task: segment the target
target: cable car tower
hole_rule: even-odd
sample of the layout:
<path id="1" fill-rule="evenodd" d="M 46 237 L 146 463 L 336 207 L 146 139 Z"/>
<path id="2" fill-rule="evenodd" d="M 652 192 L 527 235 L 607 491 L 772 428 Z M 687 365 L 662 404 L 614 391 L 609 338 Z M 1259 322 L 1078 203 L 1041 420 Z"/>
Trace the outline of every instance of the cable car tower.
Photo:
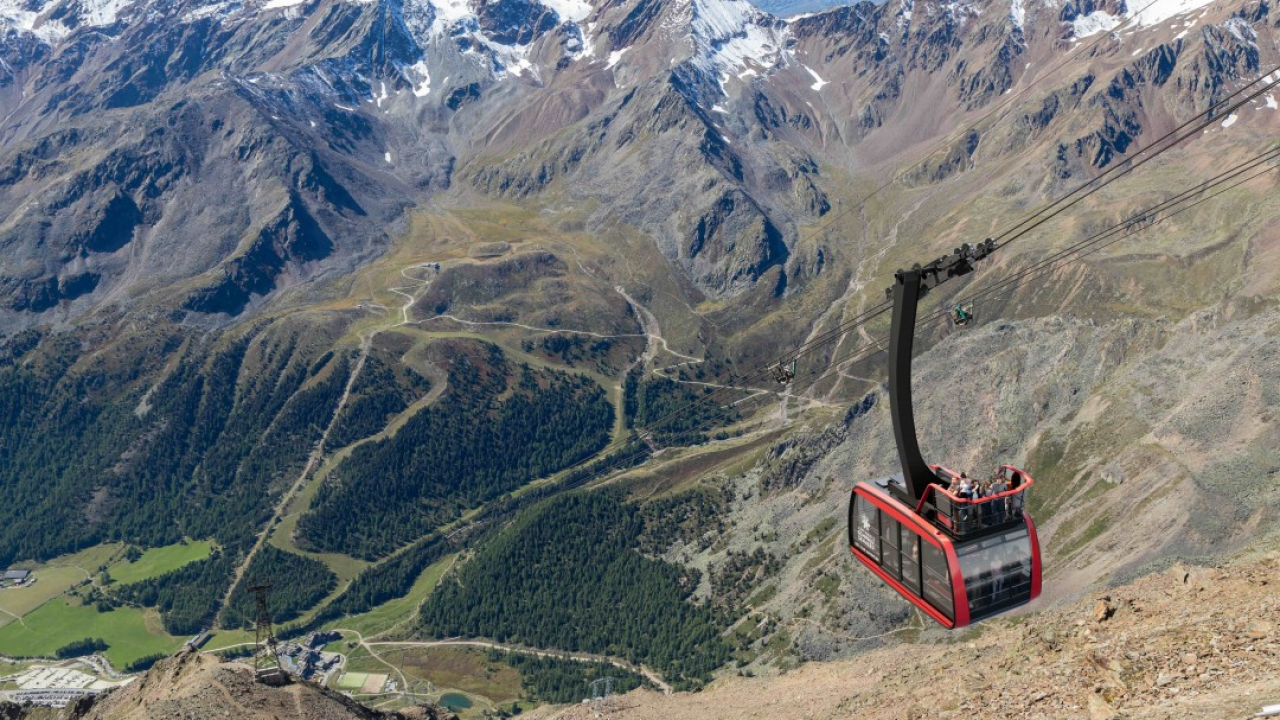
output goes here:
<path id="1" fill-rule="evenodd" d="M 889 355 L 889 392 L 891 417 L 902 473 L 857 484 L 851 494 L 848 524 L 851 553 L 894 590 L 946 628 L 960 627 L 1031 601 L 1041 593 L 1041 567 L 1038 541 L 1032 519 L 1023 511 L 1026 490 L 1034 483 L 1027 474 L 1008 464 L 994 471 L 992 495 L 980 498 L 950 492 L 947 488 L 962 475 L 943 466 L 927 464 L 920 451 L 914 421 L 911 388 L 911 362 L 918 303 L 927 292 L 949 279 L 973 272 L 973 266 L 996 249 L 993 239 L 974 246 L 967 244 L 928 264 L 896 272 L 894 284 L 885 291 L 893 302 Z"/>
<path id="2" fill-rule="evenodd" d="M 278 641 L 275 635 L 267 604 L 267 592 L 273 587 L 266 582 L 250 586 L 247 590 L 255 596 L 255 651 L 253 657 L 255 678 L 260 683 L 273 686 L 288 684 L 288 676 L 280 666 L 277 651 Z"/>
<path id="3" fill-rule="evenodd" d="M 601 717 L 614 709 L 614 693 L 615 677 L 606 676 L 591 681 L 591 694 L 590 703 L 595 717 Z"/>

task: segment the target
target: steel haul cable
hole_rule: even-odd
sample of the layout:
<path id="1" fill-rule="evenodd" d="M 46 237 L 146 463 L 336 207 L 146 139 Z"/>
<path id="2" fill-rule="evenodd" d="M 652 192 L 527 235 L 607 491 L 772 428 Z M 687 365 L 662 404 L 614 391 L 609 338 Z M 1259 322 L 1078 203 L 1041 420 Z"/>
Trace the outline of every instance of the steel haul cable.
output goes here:
<path id="1" fill-rule="evenodd" d="M 983 290 L 960 301 L 967 304 L 980 304 L 1017 289 L 1030 280 L 1100 251 L 1131 236 L 1135 221 L 1141 221 L 1188 200 L 1193 196 L 1233 180 L 1235 181 L 1214 193 L 1158 218 L 1150 220 L 1146 227 L 1163 222 L 1251 181 L 1276 170 L 1276 165 L 1248 175 L 1248 172 L 1272 160 L 1280 160 L 1280 147 L 1250 159 L 1210 180 L 1136 214 L 1022 271 L 1013 278 L 1003 279 L 995 286 Z M 883 351 L 883 343 L 873 343 L 858 347 L 832 362 L 835 367 L 822 371 L 814 371 L 811 375 L 821 372 L 809 386 L 837 373 L 840 367 L 861 361 Z M 923 324 L 946 317 L 949 313 L 944 309 L 935 311 L 919 321 Z"/>
<path id="2" fill-rule="evenodd" d="M 1272 74 L 1280 74 L 1280 65 L 1271 71 L 1250 82 L 1151 143 L 1137 150 L 1124 162 L 1083 183 L 1065 195 L 996 236 L 999 249 L 1028 234 L 1040 226 L 1176 146 L 1184 140 L 1195 135 L 1215 121 L 1221 105 L 1229 102 Z M 797 359 L 811 353 L 817 348 L 883 314 L 890 309 L 890 303 L 883 302 L 806 343 L 784 357 Z M 700 404 L 708 402 L 727 391 L 720 388 L 650 423 L 652 427 L 668 422 Z M 1280 84 L 1279 77 L 1227 107 L 1226 112 L 1230 112 L 1257 98 Z M 731 378 L 730 383 L 745 384 L 768 375 L 770 368 L 765 366 L 739 378 Z M 1194 123 L 1198 123 L 1190 130 L 1135 163 L 1131 159 L 1151 151 Z M 1050 212 L 1046 217 L 1035 219 L 1044 212 Z M 1028 221 L 1033 223 L 1020 230 Z M 1094 184 L 1105 177 L 1103 183 Z M 1067 203 L 1055 209 L 1059 203 Z"/>
<path id="3" fill-rule="evenodd" d="M 1241 179 L 1237 179 L 1271 160 L 1280 160 L 1280 147 L 1249 159 L 1207 181 L 1130 216 L 1105 229 L 1086 238 L 1021 272 L 1012 279 L 1005 279 L 992 288 L 985 289 L 966 298 L 962 302 L 978 304 L 988 302 L 995 296 L 1013 291 L 1039 276 L 1104 249 L 1127 238 L 1136 221 L 1147 219 L 1193 197 L 1232 180 L 1237 181 L 1212 194 L 1166 215 L 1150 221 L 1150 225 L 1157 224 L 1189 210 L 1243 184 L 1275 170 L 1275 167 L 1269 167 Z M 809 382 L 810 386 L 837 373 L 841 367 L 864 360 L 884 350 L 880 342 L 858 347 L 833 362 L 834 367 L 821 372 Z M 572 487 L 578 487 L 614 469 L 621 468 L 650 453 L 646 447 L 638 451 L 623 455 L 621 450 L 612 461 L 608 457 L 595 459 L 604 465 L 594 469 Z M 946 317 L 947 310 L 938 310 L 922 319 L 922 324 Z M 736 420 L 727 414 L 730 408 L 718 406 L 710 410 L 731 422 Z M 582 464 L 565 470 L 571 471 Z"/>
<path id="4" fill-rule="evenodd" d="M 1121 162 L 1073 190 L 1065 196 L 1033 214 L 994 238 L 1001 247 L 1024 235 L 1115 181 L 1123 177 L 1204 129 L 1217 118 L 1218 106 L 1226 103 L 1268 77 L 1280 72 L 1280 66 L 1276 66 L 1269 72 L 1255 79 L 1149 144 L 1141 148 Z M 1223 112 L 1230 113 L 1273 89 L 1280 83 L 1279 77 L 1229 106 Z M 1139 160 L 1136 159 L 1172 137 L 1197 121 L 1203 115 L 1206 119 L 1184 134 L 1169 141 L 1166 146 Z M 1117 173 L 1094 188 L 1084 189 L 1113 173 Z M 1036 216 L 1051 210 L 1050 215 L 1035 221 Z M 1034 221 L 1029 227 L 1019 230 L 1024 224 Z M 1076 193 L 1084 191 L 1082 195 L 1072 198 Z M 1066 203 L 1057 208 L 1053 208 L 1060 203 Z"/>
<path id="5" fill-rule="evenodd" d="M 1152 143 L 1139 149 L 1123 163 L 1086 182 L 1041 210 L 1016 224 L 997 237 L 1004 238 L 997 248 L 1002 248 L 1133 171 L 1204 129 L 1215 120 L 1218 106 L 1230 101 L 1267 77 L 1280 71 L 1278 67 L 1232 93 Z M 651 453 L 647 445 L 636 452 L 624 454 L 626 447 L 634 442 L 645 443 L 651 438 L 657 428 L 726 392 L 739 391 L 733 388 L 722 387 L 686 404 L 648 424 L 644 430 L 634 432 L 615 455 L 582 460 L 556 474 L 566 477 L 595 463 L 604 463 L 569 485 L 555 488 L 559 491 L 584 485 L 600 475 Z M 1277 156 L 1280 149 L 1264 153 L 1167 201 L 1157 204 L 1156 208 L 1143 211 L 1099 234 L 1059 252 L 1055 257 L 1061 257 L 1090 242 L 1099 242 L 1098 237 L 1130 226 L 1134 220 L 1163 210 L 1184 199 L 1186 195 L 1204 191 L 1225 180 L 1226 176 L 1237 177 L 1244 165 L 1251 167 Z M 791 357 L 802 357 L 842 333 L 861 326 L 890 310 L 890 303 L 884 302 L 862 313 L 857 317 L 801 346 Z M 990 299 L 990 294 L 1019 287 L 1022 279 L 1035 270 L 1029 269 L 1014 277 L 1003 281 L 983 295 L 960 301 L 969 303 L 984 302 Z M 877 343 L 874 347 L 862 346 L 833 361 L 834 369 L 858 361 L 881 351 L 881 346 Z M 1229 106 L 1226 112 L 1235 110 L 1280 84 L 1280 77 Z M 1194 123 L 1204 115 L 1204 119 L 1188 131 L 1136 163 L 1132 160 L 1156 147 Z M 733 378 L 732 382 L 743 383 L 769 374 L 769 365 L 740 378 Z M 726 406 L 712 405 L 710 411 L 733 423 Z M 946 311 L 938 311 L 921 321 L 928 322 L 945 315 Z M 822 373 L 810 386 L 836 372 L 832 369 Z M 1033 268 L 1046 268 L 1053 259 L 1037 263 Z M 1207 198 L 1170 215 L 1170 217 L 1212 198 Z M 1035 221 L 1036 216 L 1049 211 L 1048 216 Z M 1093 187 L 1088 187 L 1104 177 L 1108 179 Z M 1252 177 L 1256 177 L 1272 170 L 1268 169 Z M 1061 207 L 1054 209 L 1058 203 L 1067 203 Z M 863 353 L 852 361 L 848 358 Z M 1017 229 L 1035 220 L 1030 226 Z M 610 457 L 618 458 L 610 462 Z"/>
<path id="6" fill-rule="evenodd" d="M 1087 54 L 1095 49 L 1106 39 L 1116 34 L 1162 0 L 1152 0 L 1135 12 L 1121 24 L 1107 32 L 1099 34 L 1096 40 L 1081 48 L 1083 52 L 1072 51 L 1066 54 L 1061 61 L 1047 72 L 1034 78 L 1030 83 L 1016 92 L 961 131 L 951 133 L 942 139 L 934 149 L 922 156 L 922 162 L 947 147 L 962 136 L 975 130 L 994 115 L 1011 107 L 1013 103 L 1044 80 L 1053 76 L 1079 54 Z M 811 239 L 822 237 L 832 229 L 837 221 L 857 209 L 864 207 L 868 201 L 909 174 L 918 162 L 907 169 L 899 172 L 854 203 L 827 220 L 824 224 L 810 234 Z M 820 336 L 809 343 L 823 343 L 828 340 Z M 829 333 L 839 333 L 843 332 L 839 327 Z M 763 376 L 765 372 L 759 372 L 755 377 Z M 747 378 L 743 377 L 739 382 L 746 382 Z"/>
<path id="7" fill-rule="evenodd" d="M 1044 80 L 1053 76 L 1071 61 L 1080 55 L 1092 52 L 1105 40 L 1118 33 L 1162 0 L 1152 0 L 1110 31 L 1102 33 L 1092 42 L 1079 48 L 1080 52 L 1075 49 L 1065 55 L 1060 62 L 1045 73 L 1036 77 L 1027 85 L 1019 90 L 960 131 L 953 131 L 942 139 L 934 149 L 922 156 L 921 162 L 926 161 L 936 153 L 947 149 L 950 145 L 961 137 L 976 130 L 995 114 L 1011 107 L 1013 103 Z M 864 207 L 867 202 L 886 189 L 907 176 L 920 163 L 913 163 L 909 168 L 894 175 L 859 200 L 829 219 L 810 235 L 810 239 L 816 239 L 831 230 L 835 222 L 855 210 Z"/>

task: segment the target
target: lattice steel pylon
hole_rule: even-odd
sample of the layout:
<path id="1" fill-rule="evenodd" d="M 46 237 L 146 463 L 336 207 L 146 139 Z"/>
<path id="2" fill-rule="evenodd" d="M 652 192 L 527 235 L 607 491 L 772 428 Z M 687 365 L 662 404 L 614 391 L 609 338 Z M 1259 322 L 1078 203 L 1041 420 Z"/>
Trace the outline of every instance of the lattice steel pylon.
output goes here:
<path id="1" fill-rule="evenodd" d="M 591 686 L 591 705 L 597 717 L 612 711 L 613 705 L 615 678 L 606 676 L 592 681 Z"/>
<path id="2" fill-rule="evenodd" d="M 255 651 L 253 656 L 255 675 L 259 680 L 270 681 L 277 680 L 276 675 L 282 674 L 276 652 L 278 641 L 275 635 L 267 603 L 267 592 L 273 587 L 268 583 L 260 583 L 247 589 L 255 598 Z M 268 665 L 268 661 L 274 661 L 274 666 Z"/>

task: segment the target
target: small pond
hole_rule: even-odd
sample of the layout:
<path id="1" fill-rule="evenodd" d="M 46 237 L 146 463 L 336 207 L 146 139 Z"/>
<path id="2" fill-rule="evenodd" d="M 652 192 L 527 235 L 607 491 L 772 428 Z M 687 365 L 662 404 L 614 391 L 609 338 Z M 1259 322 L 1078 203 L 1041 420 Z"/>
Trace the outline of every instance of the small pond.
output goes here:
<path id="1" fill-rule="evenodd" d="M 452 693 L 446 693 L 440 697 L 439 705 L 452 712 L 457 712 L 472 707 L 472 703 L 468 697 L 464 694 L 450 692 Z"/>

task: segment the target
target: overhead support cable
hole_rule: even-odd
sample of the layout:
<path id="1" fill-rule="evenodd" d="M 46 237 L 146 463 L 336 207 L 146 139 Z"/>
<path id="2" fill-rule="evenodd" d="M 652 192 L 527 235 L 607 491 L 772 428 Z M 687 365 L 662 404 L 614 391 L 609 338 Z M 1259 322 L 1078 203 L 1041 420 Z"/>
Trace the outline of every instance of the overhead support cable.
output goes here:
<path id="1" fill-rule="evenodd" d="M 1012 292 L 1036 277 L 1102 250 L 1128 237 L 1132 232 L 1169 219 L 1275 169 L 1270 166 L 1239 180 L 1250 171 L 1280 157 L 1280 148 L 1274 148 L 1251 158 L 1212 178 L 1171 198 L 1139 212 L 1100 232 L 1057 252 L 991 287 L 960 300 L 960 304 L 975 305 L 988 302 L 998 295 Z M 990 240 L 983 256 L 1006 246 L 1204 129 L 1216 119 L 1218 107 L 1229 103 L 1223 112 L 1231 112 L 1280 85 L 1279 67 L 1240 88 L 1155 141 L 1137 151 L 1122 163 L 1093 178 Z M 708 411 L 731 423 L 735 421 L 731 405 L 711 404 L 714 399 L 737 389 L 726 385 L 683 405 L 632 433 L 615 458 L 561 489 L 565 490 L 579 487 L 618 468 L 629 466 L 653 451 L 648 444 L 656 430 L 670 421 L 704 405 Z M 742 377 L 731 378 L 730 382 L 741 385 L 776 374 L 777 368 L 786 367 L 788 389 L 801 377 L 794 369 L 797 360 L 847 332 L 861 327 L 890 310 L 893 304 L 886 301 L 862 312 L 856 317 L 805 343 L 777 363 L 765 365 Z M 874 340 L 832 360 L 826 369 L 811 371 L 803 376 L 811 379 L 807 388 L 838 373 L 841 368 L 866 359 L 884 350 L 884 345 Z M 1155 219 L 1154 215 L 1166 211 L 1198 194 L 1217 187 L 1232 180 L 1237 181 L 1209 196 Z M 581 461 L 561 471 L 565 477 L 603 459 L 594 458 Z M 1279 77 L 1235 102 L 1230 101 L 1273 74 Z M 947 309 L 941 309 L 924 318 L 921 323 L 947 317 Z M 627 453 L 624 448 L 633 443 L 640 443 L 639 451 Z"/>

